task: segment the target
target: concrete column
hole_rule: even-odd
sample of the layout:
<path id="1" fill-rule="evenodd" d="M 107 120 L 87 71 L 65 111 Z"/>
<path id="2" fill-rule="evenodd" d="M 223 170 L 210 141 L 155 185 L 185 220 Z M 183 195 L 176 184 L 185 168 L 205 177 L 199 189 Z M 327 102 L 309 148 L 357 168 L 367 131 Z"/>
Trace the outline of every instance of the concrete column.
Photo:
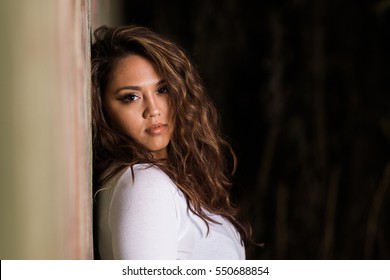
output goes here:
<path id="1" fill-rule="evenodd" d="M 89 16 L 90 4 L 88 0 L 53 1 L 3 0 L 0 4 L 0 81 L 1 88 L 0 100 L 0 259 L 88 259 L 93 257 L 92 240 L 91 157 L 90 108 L 90 52 L 90 23 Z"/>

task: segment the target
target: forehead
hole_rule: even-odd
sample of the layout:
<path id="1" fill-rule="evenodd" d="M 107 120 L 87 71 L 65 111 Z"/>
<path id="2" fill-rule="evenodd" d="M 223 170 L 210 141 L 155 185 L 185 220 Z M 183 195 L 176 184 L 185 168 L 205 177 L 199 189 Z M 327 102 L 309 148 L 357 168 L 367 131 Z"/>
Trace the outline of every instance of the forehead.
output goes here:
<path id="1" fill-rule="evenodd" d="M 130 55 L 119 59 L 116 63 L 111 73 L 110 78 L 110 82 L 128 80 L 139 81 L 148 78 L 160 78 L 160 77 L 154 64 L 148 59 L 142 56 L 138 55 Z"/>

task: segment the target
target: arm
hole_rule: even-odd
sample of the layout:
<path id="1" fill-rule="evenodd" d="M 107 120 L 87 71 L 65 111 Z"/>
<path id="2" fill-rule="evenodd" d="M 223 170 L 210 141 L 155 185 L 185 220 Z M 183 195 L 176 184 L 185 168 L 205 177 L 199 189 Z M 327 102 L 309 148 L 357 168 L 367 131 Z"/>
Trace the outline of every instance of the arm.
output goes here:
<path id="1" fill-rule="evenodd" d="M 119 181 L 111 202 L 109 219 L 112 236 L 114 259 L 177 259 L 177 225 L 176 210 L 174 202 L 174 194 L 173 190 L 176 188 L 166 174 L 156 168 L 152 167 L 147 169 L 134 168 L 135 178 L 133 185 L 130 168 Z"/>

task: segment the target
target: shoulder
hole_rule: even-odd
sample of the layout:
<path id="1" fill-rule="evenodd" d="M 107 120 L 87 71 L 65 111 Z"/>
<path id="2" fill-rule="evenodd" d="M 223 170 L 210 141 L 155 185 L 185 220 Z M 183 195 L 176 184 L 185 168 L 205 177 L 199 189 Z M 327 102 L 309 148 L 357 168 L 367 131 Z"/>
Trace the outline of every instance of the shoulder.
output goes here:
<path id="1" fill-rule="evenodd" d="M 117 179 L 112 188 L 112 196 L 107 207 L 106 214 L 106 223 L 112 237 L 110 241 L 113 247 L 113 252 L 114 258 L 125 259 L 156 259 L 176 258 L 177 229 L 178 221 L 178 214 L 180 203 L 180 198 L 177 187 L 161 169 L 155 166 L 147 165 L 136 165 L 131 168 L 130 167 L 118 174 Z"/>
<path id="2" fill-rule="evenodd" d="M 133 166 L 134 177 L 134 181 L 139 180 L 137 179 L 144 180 L 145 180 L 153 182 L 159 181 L 157 182 L 162 182 L 166 183 L 173 184 L 172 180 L 169 177 L 169 176 L 158 167 L 154 165 L 146 164 L 138 164 Z M 131 173 L 131 168 L 128 168 L 125 173 Z"/>
<path id="3" fill-rule="evenodd" d="M 140 183 L 147 183 L 146 187 L 153 187 L 157 185 L 168 185 L 175 186 L 175 185 L 166 173 L 165 173 L 158 167 L 154 165 L 146 164 L 137 164 L 133 166 L 133 168 L 129 167 L 123 172 L 118 181 L 118 184 L 133 185 L 137 185 Z"/>
<path id="4" fill-rule="evenodd" d="M 133 168 L 129 167 L 122 173 L 116 182 L 115 186 L 114 195 L 119 195 L 142 196 L 147 195 L 150 199 L 154 197 L 157 198 L 161 195 L 165 197 L 168 195 L 172 196 L 176 194 L 178 190 L 176 186 L 166 173 L 165 173 L 159 168 L 153 165 L 147 164 L 138 164 L 133 166 Z"/>

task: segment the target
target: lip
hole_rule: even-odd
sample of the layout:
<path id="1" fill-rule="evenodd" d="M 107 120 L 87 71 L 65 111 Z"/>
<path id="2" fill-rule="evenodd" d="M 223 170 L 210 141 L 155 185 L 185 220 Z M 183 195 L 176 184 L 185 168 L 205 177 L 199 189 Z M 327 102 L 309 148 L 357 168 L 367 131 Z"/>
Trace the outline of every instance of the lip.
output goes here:
<path id="1" fill-rule="evenodd" d="M 153 124 L 150 126 L 145 130 L 146 132 L 147 133 L 153 136 L 161 135 L 165 131 L 167 126 L 166 124 L 158 123 L 157 124 Z"/>

